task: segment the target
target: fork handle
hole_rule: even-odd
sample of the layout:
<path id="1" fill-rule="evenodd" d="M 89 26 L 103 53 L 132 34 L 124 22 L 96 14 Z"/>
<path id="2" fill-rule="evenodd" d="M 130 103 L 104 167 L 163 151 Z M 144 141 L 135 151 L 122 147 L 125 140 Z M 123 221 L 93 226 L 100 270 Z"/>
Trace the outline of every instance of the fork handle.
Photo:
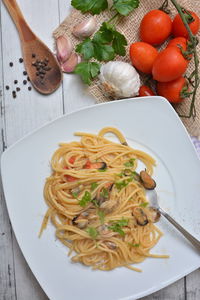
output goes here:
<path id="1" fill-rule="evenodd" d="M 159 208 L 159 212 L 172 224 L 186 237 L 184 238 L 187 238 L 193 245 L 194 246 L 200 251 L 200 241 L 198 240 L 193 236 L 179 224 L 169 215 L 168 216 L 168 212 L 167 214 L 163 209 Z"/>
<path id="2" fill-rule="evenodd" d="M 21 41 L 23 42 L 27 42 L 35 39 L 36 37 L 26 22 L 22 13 L 18 5 L 16 0 L 3 0 L 4 3 L 6 7 L 16 26 L 20 36 Z"/>

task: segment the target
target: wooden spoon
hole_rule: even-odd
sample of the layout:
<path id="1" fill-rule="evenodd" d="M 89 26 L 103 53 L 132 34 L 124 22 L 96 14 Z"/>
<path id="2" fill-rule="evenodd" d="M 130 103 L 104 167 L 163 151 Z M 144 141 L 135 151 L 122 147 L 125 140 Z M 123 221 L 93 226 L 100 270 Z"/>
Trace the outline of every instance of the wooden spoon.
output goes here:
<path id="1" fill-rule="evenodd" d="M 23 56 L 25 67 L 31 82 L 34 87 L 38 91 L 43 94 L 49 94 L 55 91 L 59 87 L 62 80 L 62 72 L 58 63 L 52 52 L 50 50 L 32 31 L 26 22 L 21 12 L 16 0 L 3 0 L 17 28 L 20 37 Z"/>

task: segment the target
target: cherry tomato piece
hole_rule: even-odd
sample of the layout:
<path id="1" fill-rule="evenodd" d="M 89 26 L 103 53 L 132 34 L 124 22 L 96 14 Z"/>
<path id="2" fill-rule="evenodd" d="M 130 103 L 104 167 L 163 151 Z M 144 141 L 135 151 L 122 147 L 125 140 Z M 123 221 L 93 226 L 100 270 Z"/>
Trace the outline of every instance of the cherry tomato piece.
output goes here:
<path id="1" fill-rule="evenodd" d="M 130 52 L 130 58 L 133 65 L 135 67 L 140 71 L 145 73 L 150 74 L 152 71 L 153 64 L 155 60 L 158 55 L 158 51 L 152 46 L 146 43 L 142 42 L 138 42 L 131 44 L 129 54 Z"/>
<path id="2" fill-rule="evenodd" d="M 187 47 L 187 39 L 183 37 L 177 37 L 169 41 L 168 46 L 167 44 L 167 48 L 171 46 L 174 46 L 179 48 L 179 50 L 181 46 L 183 50 L 186 51 Z"/>
<path id="3" fill-rule="evenodd" d="M 156 10 L 152 10 L 145 15 L 142 20 L 140 26 L 140 36 L 142 41 L 148 43 L 152 45 L 158 45 L 162 43 L 168 38 L 171 33 L 172 29 L 172 21 L 169 16 L 164 12 L 160 10 L 154 9 Z"/>
<path id="4" fill-rule="evenodd" d="M 187 68 L 188 62 L 183 56 L 180 51 L 177 47 L 168 47 L 159 53 L 153 65 L 152 71 L 153 77 L 156 80 L 160 82 L 166 82 L 174 80 L 181 76 L 185 72 Z"/>
<path id="5" fill-rule="evenodd" d="M 189 37 L 188 32 L 179 14 L 177 14 L 174 19 L 172 25 L 172 32 L 173 36 L 178 37 L 183 37 L 187 38 Z M 194 20 L 189 24 L 189 26 L 193 34 L 195 35 L 198 33 L 200 26 L 200 20 L 198 16 L 193 12 L 191 11 L 187 11 L 190 13 Z M 187 14 L 186 11 L 185 14 Z"/>
<path id="6" fill-rule="evenodd" d="M 145 85 L 142 85 L 139 90 L 139 95 L 140 97 L 147 96 L 152 96 L 156 94 L 151 90 L 152 89 Z"/>
<path id="7" fill-rule="evenodd" d="M 174 103 L 179 103 L 183 101 L 185 99 L 181 97 L 181 92 L 185 87 L 187 91 L 187 82 L 185 78 L 183 77 L 179 77 L 179 78 L 170 82 L 158 82 L 157 85 L 157 91 L 158 95 L 165 97 L 169 102 Z"/>

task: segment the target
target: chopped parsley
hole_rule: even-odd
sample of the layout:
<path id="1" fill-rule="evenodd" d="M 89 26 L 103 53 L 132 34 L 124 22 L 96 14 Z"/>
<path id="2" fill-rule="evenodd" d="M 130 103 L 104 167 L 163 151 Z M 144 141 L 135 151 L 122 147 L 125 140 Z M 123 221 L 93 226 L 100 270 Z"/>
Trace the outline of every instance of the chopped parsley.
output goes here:
<path id="1" fill-rule="evenodd" d="M 77 192 L 72 192 L 73 197 L 77 199 L 79 193 Z"/>
<path id="2" fill-rule="evenodd" d="M 129 167 L 133 167 L 134 165 L 135 159 L 133 158 L 128 161 L 129 162 L 124 163 L 124 166 Z"/>
<path id="3" fill-rule="evenodd" d="M 96 239 L 99 233 L 98 232 L 96 228 L 92 227 L 88 227 L 86 230 L 86 231 L 92 239 Z"/>
<path id="4" fill-rule="evenodd" d="M 92 199 L 91 194 L 91 193 L 87 191 L 86 190 L 83 196 L 79 202 L 79 205 L 83 207 L 84 207 L 89 203 L 87 202 L 91 202 Z"/>
<path id="5" fill-rule="evenodd" d="M 116 222 L 113 222 L 111 226 L 107 227 L 110 229 L 115 232 L 117 232 L 122 236 L 126 235 L 125 234 L 125 233 L 122 228 L 123 227 L 127 226 L 129 221 L 130 220 L 124 219 L 122 219 Z"/>
<path id="6" fill-rule="evenodd" d="M 142 203 L 138 206 L 143 207 L 147 207 L 149 203 L 147 202 L 143 202 L 145 203 Z"/>
<path id="7" fill-rule="evenodd" d="M 103 211 L 99 210 L 97 213 L 99 217 L 101 224 L 104 224 L 105 214 Z"/>
<path id="8" fill-rule="evenodd" d="M 100 196 L 104 198 L 108 198 L 109 197 L 109 193 L 108 189 L 104 188 L 103 187 L 100 193 Z"/>
<path id="9" fill-rule="evenodd" d="M 91 184 L 91 191 L 94 191 L 98 186 L 99 185 L 95 182 L 94 182 L 92 183 Z"/>
<path id="10" fill-rule="evenodd" d="M 128 243 L 129 246 L 134 247 L 139 247 L 141 245 L 138 243 L 134 244 L 132 243 Z"/>

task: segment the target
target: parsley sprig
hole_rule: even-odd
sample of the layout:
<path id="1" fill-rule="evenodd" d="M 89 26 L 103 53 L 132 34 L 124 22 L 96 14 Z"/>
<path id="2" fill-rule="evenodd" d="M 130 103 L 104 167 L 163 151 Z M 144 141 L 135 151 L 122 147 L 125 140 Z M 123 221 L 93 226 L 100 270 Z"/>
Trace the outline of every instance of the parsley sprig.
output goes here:
<path id="1" fill-rule="evenodd" d="M 83 196 L 79 202 L 79 205 L 83 207 L 85 207 L 90 201 L 91 203 L 92 198 L 91 193 L 87 191 L 86 190 Z"/>
<path id="2" fill-rule="evenodd" d="M 108 1 L 106 0 L 72 0 L 71 3 L 72 6 L 78 10 L 80 10 L 82 13 L 89 12 L 94 15 L 95 14 L 99 14 L 103 11 L 108 8 Z M 132 11 L 136 8 L 137 8 L 139 4 L 139 0 L 113 0 L 113 4 L 111 8 L 112 10 L 116 10 L 116 11 L 119 15 L 126 16 Z"/>
<path id="3" fill-rule="evenodd" d="M 75 73 L 80 75 L 84 83 L 90 85 L 92 80 L 100 73 L 100 68 L 101 66 L 99 62 L 106 61 L 110 61 L 114 59 L 116 55 L 125 56 L 127 43 L 126 39 L 124 35 L 117 31 L 115 25 L 111 23 L 117 20 L 116 19 L 122 16 L 126 16 L 136 8 L 139 6 L 139 0 L 113 0 L 113 4 L 110 9 L 115 12 L 112 18 L 106 22 L 103 22 L 99 30 L 94 34 L 93 38 L 87 38 L 77 45 L 76 52 L 82 55 L 84 61 L 78 64 L 75 69 Z M 98 14 L 108 8 L 108 4 L 107 0 L 72 0 L 71 2 L 72 6 L 81 11 L 82 13 L 89 12 L 93 14 Z M 98 62 L 91 62 L 90 59 L 94 59 Z"/>

